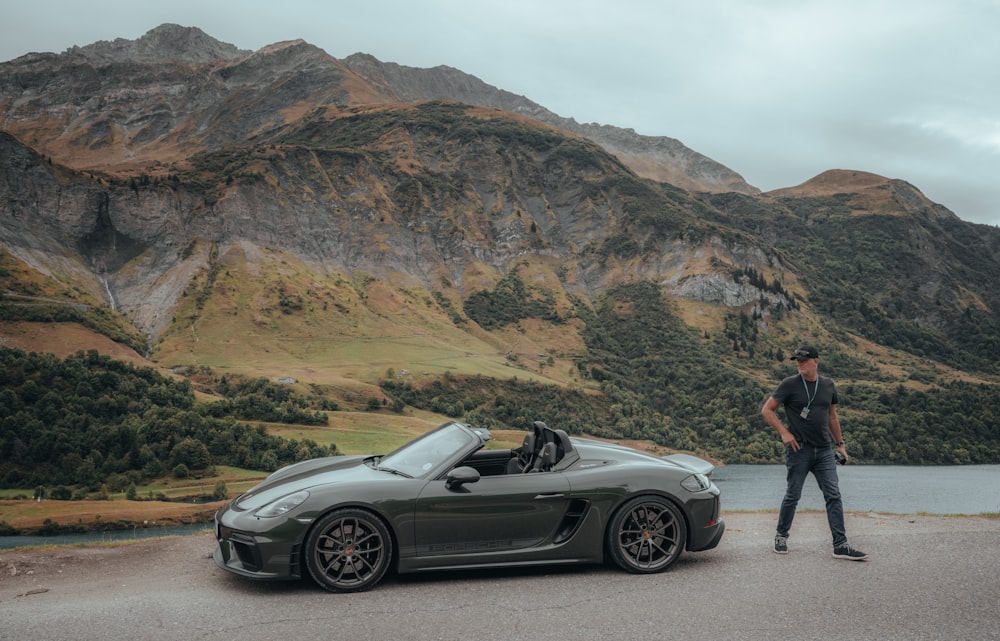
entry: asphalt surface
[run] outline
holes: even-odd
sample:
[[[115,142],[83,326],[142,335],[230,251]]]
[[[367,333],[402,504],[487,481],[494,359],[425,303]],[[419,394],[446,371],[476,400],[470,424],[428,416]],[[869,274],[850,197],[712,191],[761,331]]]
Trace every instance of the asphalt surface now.
[[[790,553],[781,557],[770,550],[776,516],[770,513],[726,513],[727,532],[718,549],[684,556],[668,573],[639,577],[601,566],[573,568],[446,573],[388,578],[369,593],[330,594],[307,582],[258,583],[224,572],[210,559],[215,540],[207,534],[140,542],[117,548],[92,547],[0,552],[0,639],[15,641],[104,641],[336,639],[423,640],[638,640],[652,639],[777,641],[782,640],[1000,640],[1000,518],[848,514],[847,525],[851,542],[871,555],[867,563],[832,559],[824,513],[799,513],[789,541]]]

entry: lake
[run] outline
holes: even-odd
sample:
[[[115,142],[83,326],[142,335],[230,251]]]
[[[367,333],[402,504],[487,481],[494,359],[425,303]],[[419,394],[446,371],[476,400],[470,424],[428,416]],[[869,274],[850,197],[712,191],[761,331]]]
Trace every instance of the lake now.
[[[1000,465],[940,466],[906,466],[848,465],[838,469],[844,506],[846,511],[910,514],[916,513],[977,515],[983,513],[1000,513]],[[725,465],[714,470],[713,479],[722,492],[722,511],[759,510],[777,510],[783,497],[785,484],[785,467],[781,465]],[[62,535],[47,537],[0,537],[0,549],[29,545],[113,541],[179,534],[192,534],[209,530],[212,525],[207,524]],[[799,505],[800,509],[825,509],[821,493],[810,475],[806,482]]]
[[[938,466],[849,465],[838,468],[844,510],[851,511],[908,514],[914,513],[975,515],[983,513],[1000,513],[1000,465]],[[722,492],[722,510],[777,510],[784,495],[785,483],[785,465],[725,465],[714,470],[713,479]],[[811,475],[807,478],[799,505],[800,509],[825,509],[821,493]]]
[[[210,523],[142,528],[96,532],[75,533],[46,536],[0,536],[0,550],[32,545],[60,545],[103,542],[126,541],[176,535],[187,535],[210,531],[214,525]]]

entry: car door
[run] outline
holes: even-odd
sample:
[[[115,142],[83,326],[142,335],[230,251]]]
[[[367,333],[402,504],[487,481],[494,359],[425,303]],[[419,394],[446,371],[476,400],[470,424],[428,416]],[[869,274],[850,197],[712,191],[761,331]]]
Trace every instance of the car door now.
[[[496,552],[525,550],[551,538],[566,512],[570,498],[570,486],[564,475],[559,471],[482,477],[478,482],[448,488],[444,480],[430,482],[425,486],[416,502],[414,529],[417,556]]]

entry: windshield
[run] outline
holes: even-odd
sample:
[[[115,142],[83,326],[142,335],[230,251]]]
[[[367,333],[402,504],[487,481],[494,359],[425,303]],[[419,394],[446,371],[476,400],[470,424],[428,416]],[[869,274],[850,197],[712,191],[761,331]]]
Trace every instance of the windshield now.
[[[382,458],[377,467],[381,470],[390,471],[412,477],[421,476],[452,460],[458,455],[467,453],[470,447],[479,443],[479,439],[458,423],[450,422]]]

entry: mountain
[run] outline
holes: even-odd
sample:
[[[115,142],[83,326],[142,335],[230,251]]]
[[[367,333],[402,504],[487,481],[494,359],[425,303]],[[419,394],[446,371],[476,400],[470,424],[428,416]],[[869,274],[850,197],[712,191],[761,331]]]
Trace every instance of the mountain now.
[[[345,59],[344,63],[369,83],[389,88],[404,102],[443,100],[496,108],[523,115],[585,137],[596,142],[618,158],[639,176],[697,191],[730,191],[754,194],[761,191],[750,185],[736,172],[686,147],[678,140],[666,137],[641,136],[633,130],[594,123],[581,124],[570,118],[561,117],[524,97],[500,90],[456,69],[444,66],[428,69],[418,69],[379,61],[370,55],[356,54]]]
[[[16,345],[37,323],[82,325],[174,371],[203,367],[256,376],[290,377],[351,407],[382,401],[519,429],[537,415],[557,417],[567,428],[619,438],[644,438],[733,460],[776,460],[781,454],[757,414],[765,394],[789,369],[784,355],[804,340],[822,345],[823,365],[859,402],[843,414],[859,423],[859,460],[921,462],[1000,461],[1000,436],[994,418],[977,412],[997,391],[1000,332],[1000,230],[965,222],[906,182],[851,170],[833,170],[797,186],[761,194],[733,171],[669,138],[650,138],[608,125],[580,124],[450,67],[415,69],[356,54],[340,61],[300,39],[243,52],[192,28],[164,24],[135,41],[102,42],[57,54],[33,53],[0,65],[0,333]],[[950,399],[942,431],[915,408]],[[911,448],[928,432],[934,453]]]

